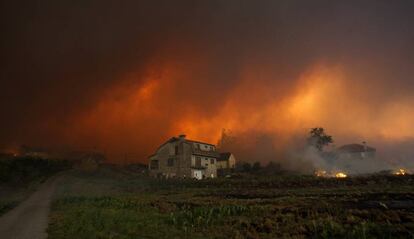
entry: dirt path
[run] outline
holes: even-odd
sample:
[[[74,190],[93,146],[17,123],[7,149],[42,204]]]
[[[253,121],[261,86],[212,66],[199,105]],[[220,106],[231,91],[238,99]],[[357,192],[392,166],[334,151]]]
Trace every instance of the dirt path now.
[[[59,174],[49,179],[39,187],[40,188],[26,200],[12,210],[0,217],[0,238],[5,239],[40,239],[47,238],[48,215],[50,210],[50,203],[57,184],[63,176],[63,174]]]

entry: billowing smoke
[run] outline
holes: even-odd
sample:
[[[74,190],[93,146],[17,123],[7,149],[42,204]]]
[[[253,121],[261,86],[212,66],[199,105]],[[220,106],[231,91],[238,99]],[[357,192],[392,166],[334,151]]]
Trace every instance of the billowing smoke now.
[[[123,160],[145,162],[148,155],[161,143],[173,135],[185,133],[191,138],[216,143],[219,139],[223,128],[232,130],[242,142],[233,150],[242,159],[265,162],[275,159],[292,168],[309,167],[289,155],[306,135],[310,127],[323,126],[333,135],[337,145],[366,141],[377,149],[382,160],[407,164],[411,161],[414,129],[413,89],[414,62],[412,1],[369,1],[359,2],[315,1],[253,1],[241,0],[219,1],[167,0],[114,2],[91,0],[82,2],[62,1],[3,2],[1,7],[2,31],[1,47],[2,51],[0,109],[1,144],[3,148],[14,147],[23,144],[52,147],[102,150],[116,163]]]

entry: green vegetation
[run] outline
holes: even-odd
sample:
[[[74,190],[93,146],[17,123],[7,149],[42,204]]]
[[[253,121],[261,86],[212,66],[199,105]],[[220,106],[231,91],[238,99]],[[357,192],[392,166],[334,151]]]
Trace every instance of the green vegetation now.
[[[413,176],[378,176],[337,179],[318,178],[311,176],[249,176],[199,181],[188,180],[158,180],[130,174],[121,170],[103,169],[92,174],[74,172],[68,176],[59,191],[50,216],[49,237],[54,238],[310,238],[414,238],[414,195]]]
[[[46,178],[55,173],[64,169],[68,168],[69,164],[67,161],[57,160],[51,160],[39,158],[31,157],[16,157],[12,158],[0,160],[0,182],[5,183],[28,183],[37,180]]]
[[[322,151],[324,147],[330,144],[331,143],[333,143],[333,139],[332,136],[326,134],[324,128],[316,127],[318,128],[312,128],[309,133],[308,144],[314,147],[319,151]]]
[[[51,160],[29,157],[11,157],[13,158],[0,159],[0,215],[15,207],[32,193],[37,187],[41,183],[49,177],[57,172],[68,168],[69,166],[67,161]]]
[[[19,202],[18,201],[10,200],[0,200],[0,215],[1,215],[10,210],[16,206],[17,206]]]

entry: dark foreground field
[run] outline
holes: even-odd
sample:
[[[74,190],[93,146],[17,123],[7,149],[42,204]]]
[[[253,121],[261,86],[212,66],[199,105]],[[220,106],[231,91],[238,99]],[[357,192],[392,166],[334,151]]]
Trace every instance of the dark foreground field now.
[[[116,170],[103,169],[91,174],[73,172],[68,175],[57,193],[59,198],[53,203],[48,232],[50,238],[278,238],[414,238],[414,176],[374,176],[362,178],[330,179],[316,178],[312,176],[247,176],[243,178],[220,179],[200,181],[185,180],[159,181]]]

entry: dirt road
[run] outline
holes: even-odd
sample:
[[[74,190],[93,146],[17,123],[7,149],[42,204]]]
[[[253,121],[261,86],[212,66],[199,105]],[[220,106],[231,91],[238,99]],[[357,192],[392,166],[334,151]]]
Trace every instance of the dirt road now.
[[[63,176],[63,174],[59,174],[49,179],[39,187],[39,189],[18,206],[1,217],[0,218],[0,239],[40,239],[47,238],[46,230],[48,225],[48,216],[50,209],[50,205],[53,194],[55,190],[56,186]]]

